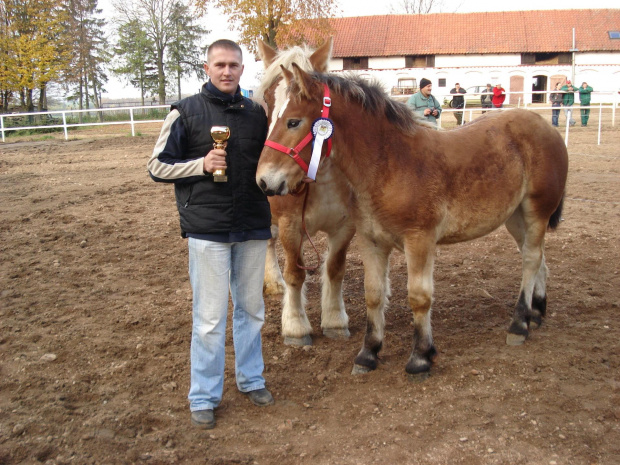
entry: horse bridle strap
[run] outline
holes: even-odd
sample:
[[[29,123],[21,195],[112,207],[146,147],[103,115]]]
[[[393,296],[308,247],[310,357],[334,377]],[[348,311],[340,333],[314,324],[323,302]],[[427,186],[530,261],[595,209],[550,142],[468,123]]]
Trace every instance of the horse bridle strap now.
[[[293,148],[287,147],[274,141],[266,140],[264,145],[279,151],[291,157],[302,169],[308,175],[309,167],[301,157],[299,157],[299,153],[315,138],[313,131],[311,130],[298,145]],[[331,101],[329,89],[327,85],[323,84],[324,89],[323,104],[321,114],[321,119],[328,120],[329,113],[329,109],[331,106]],[[330,155],[332,147],[332,142],[331,138],[327,138],[327,150],[326,157]]]

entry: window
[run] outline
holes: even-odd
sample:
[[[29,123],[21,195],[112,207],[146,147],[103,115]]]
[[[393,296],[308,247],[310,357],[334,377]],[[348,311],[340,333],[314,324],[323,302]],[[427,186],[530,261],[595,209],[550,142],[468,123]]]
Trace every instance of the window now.
[[[571,53],[521,53],[521,64],[526,65],[540,64],[540,65],[563,64],[571,64]]]
[[[609,37],[611,39],[620,39],[620,31],[608,31]]]
[[[343,59],[343,70],[353,70],[368,69],[368,57],[351,57]]]
[[[446,78],[439,78],[438,81],[438,87],[446,87]]]
[[[414,68],[435,67],[435,55],[414,55],[412,56],[405,56],[405,68]]]

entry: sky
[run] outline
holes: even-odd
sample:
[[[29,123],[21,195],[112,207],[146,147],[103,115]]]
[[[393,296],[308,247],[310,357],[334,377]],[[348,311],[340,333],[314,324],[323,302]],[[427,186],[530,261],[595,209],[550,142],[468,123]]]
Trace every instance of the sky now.
[[[459,13],[501,11],[567,9],[603,9],[618,8],[618,0],[565,0],[561,2],[546,2],[541,4],[540,0],[520,0],[511,2],[492,0],[435,0],[439,7],[432,11],[438,13]],[[335,0],[341,11],[341,16],[361,16],[385,14],[389,14],[391,2],[397,2],[401,0],[384,0],[380,3],[375,0]],[[206,38],[207,43],[222,38],[238,40],[237,32],[229,30],[227,18],[214,10],[209,10],[207,14],[201,19],[203,27],[212,31]],[[241,86],[245,88],[251,88],[258,85],[258,75],[262,67],[262,63],[254,61],[253,55],[244,48],[244,63],[245,67],[241,82]],[[105,85],[107,92],[102,95],[104,99],[126,98],[135,96],[137,101],[139,97],[138,89],[125,85],[119,80],[110,75],[110,81]],[[181,86],[184,94],[198,92],[201,82],[195,79],[191,79],[183,82]],[[99,0],[99,7],[103,9],[104,18],[110,18],[115,14],[110,0]]]

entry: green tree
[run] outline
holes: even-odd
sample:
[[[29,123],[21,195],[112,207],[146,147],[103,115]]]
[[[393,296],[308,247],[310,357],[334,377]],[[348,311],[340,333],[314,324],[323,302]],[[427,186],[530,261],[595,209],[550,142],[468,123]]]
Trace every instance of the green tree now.
[[[137,20],[132,20],[125,23],[118,24],[117,35],[118,39],[114,50],[116,58],[116,66],[112,68],[112,71],[119,76],[123,77],[133,86],[140,89],[142,106],[145,102],[145,98],[148,94],[157,93],[158,85],[156,58],[154,45],[147,35],[146,32]]]
[[[167,56],[167,66],[171,74],[175,76],[176,80],[176,87],[179,99],[182,99],[181,84],[182,77],[195,75],[197,78],[205,79],[206,75],[203,65],[206,46],[200,47],[201,39],[210,32],[199,25],[195,23],[194,17],[191,13],[189,7],[177,1],[173,8],[171,33],[171,39]]]
[[[239,42],[245,45],[252,51],[256,51],[256,39],[260,38],[273,48],[282,47],[308,40],[313,43],[322,42],[318,38],[323,38],[331,33],[328,18],[334,16],[337,11],[336,0],[194,0],[197,7],[203,12],[208,5],[215,6],[230,17],[230,21],[240,33],[240,38]]]

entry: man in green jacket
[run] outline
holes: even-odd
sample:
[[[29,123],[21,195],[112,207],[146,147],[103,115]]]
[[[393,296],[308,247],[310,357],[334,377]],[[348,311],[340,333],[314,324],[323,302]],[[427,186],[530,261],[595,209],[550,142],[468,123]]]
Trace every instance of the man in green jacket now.
[[[586,128],[588,121],[590,112],[589,105],[590,107],[591,93],[594,89],[586,83],[588,82],[583,82],[579,90],[579,96],[581,108],[581,126]]]
[[[414,112],[436,125],[441,113],[441,106],[435,97],[431,95],[432,85],[431,81],[423,77],[420,82],[420,90],[409,98],[407,102],[407,105],[412,108]]]
[[[565,85],[560,90],[564,92],[563,101],[564,110],[566,117],[566,121],[570,126],[574,126],[576,122],[572,117],[572,106],[574,102],[574,93],[576,90],[573,86],[570,80],[567,80]]]

